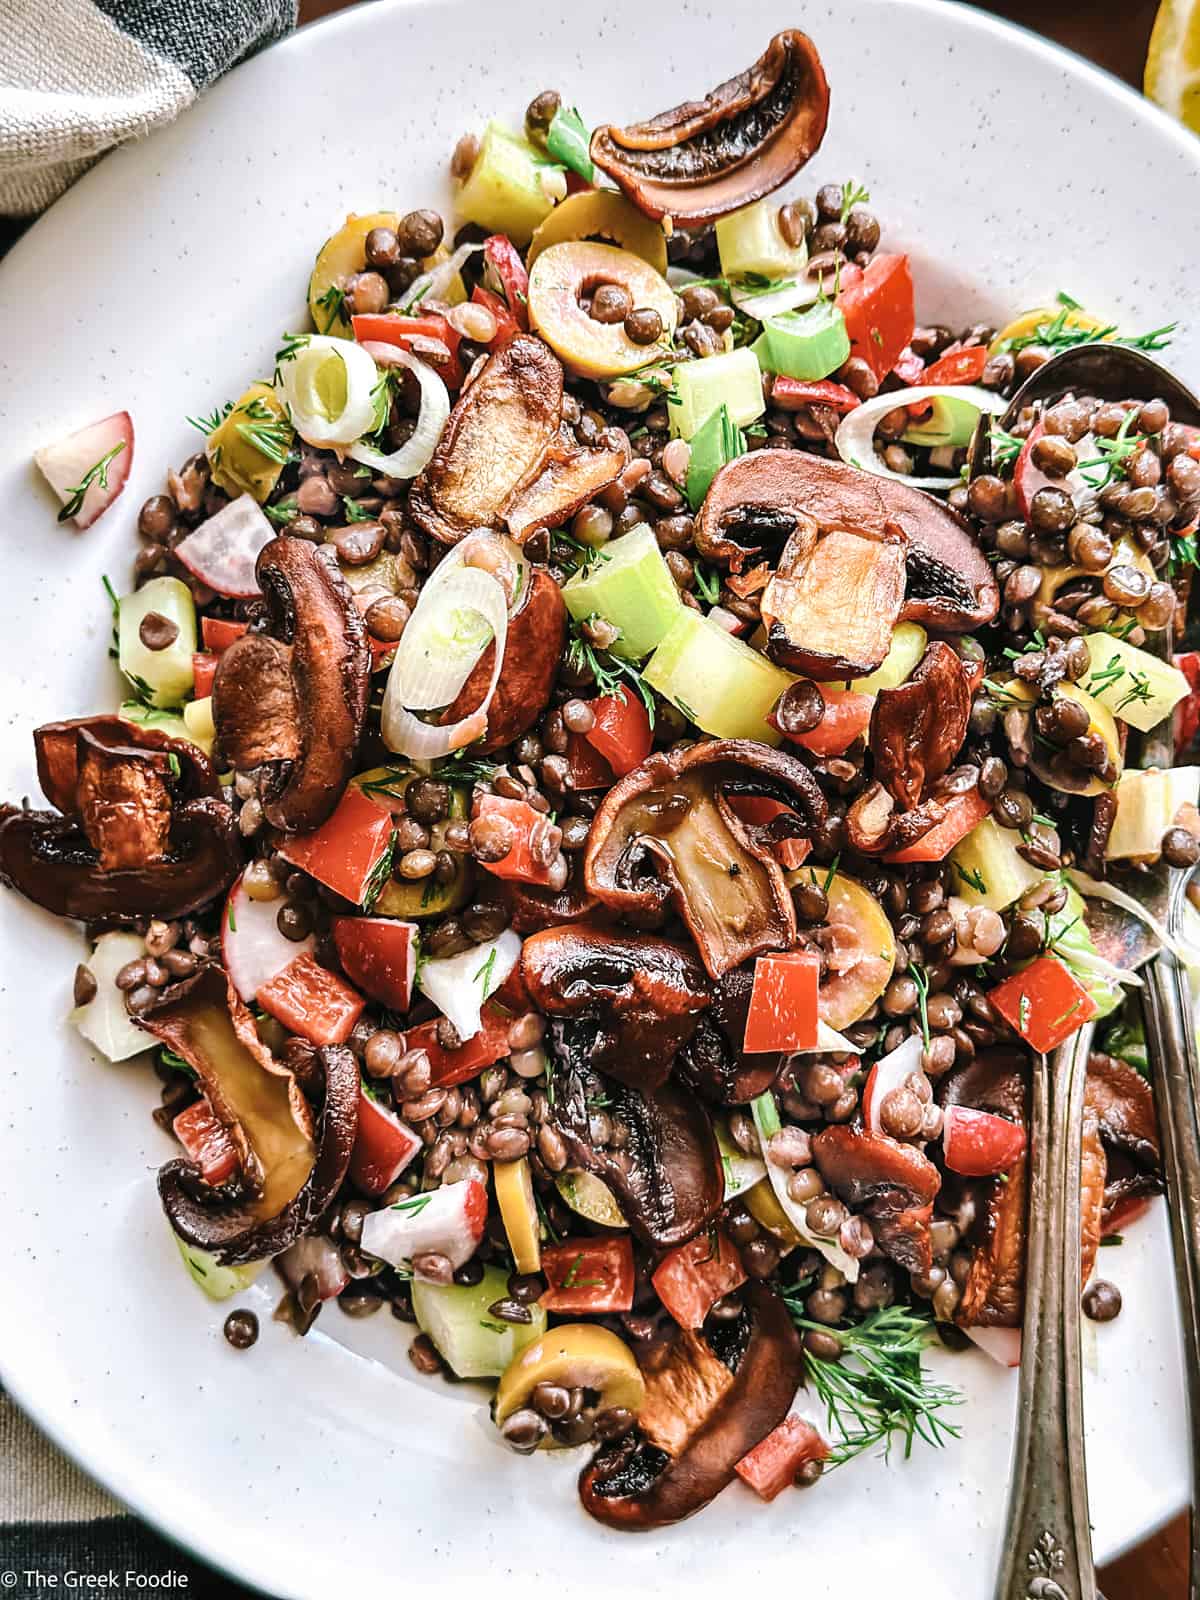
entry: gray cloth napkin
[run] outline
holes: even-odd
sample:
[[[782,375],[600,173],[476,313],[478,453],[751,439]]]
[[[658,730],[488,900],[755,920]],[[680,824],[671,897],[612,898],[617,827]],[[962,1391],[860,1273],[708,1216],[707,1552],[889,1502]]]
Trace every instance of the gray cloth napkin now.
[[[296,0],[0,0],[0,218],[29,219],[44,209],[105,151],[169,123],[228,68],[289,31],[296,22]],[[236,1599],[251,1593],[217,1575],[146,1528],[53,1447],[0,1390],[0,1596],[14,1600],[80,1586],[76,1575],[104,1576],[103,1592],[117,1596],[162,1592]],[[15,230],[0,226],[0,254]],[[151,1590],[137,1579],[159,1578]]]

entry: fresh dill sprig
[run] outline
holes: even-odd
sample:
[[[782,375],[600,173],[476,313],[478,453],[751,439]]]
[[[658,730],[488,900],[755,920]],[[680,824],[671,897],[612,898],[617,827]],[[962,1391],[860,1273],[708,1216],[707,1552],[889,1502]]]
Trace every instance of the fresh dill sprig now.
[[[357,500],[349,497],[343,497],[343,505],[346,522],[352,524],[375,520],[374,513],[363,508]]]
[[[721,580],[719,571],[701,561],[695,561],[693,566],[697,587],[704,600],[711,606],[716,605],[720,597]]]
[[[345,291],[335,284],[331,284],[321,296],[316,300],[316,304],[326,313],[325,325],[318,329],[324,335],[329,334],[331,329],[343,314],[346,297]]]
[[[928,1016],[929,975],[921,963],[910,962],[908,972],[917,988],[918,996],[918,1009],[924,1046],[927,1051],[932,1046]]]
[[[989,440],[993,463],[996,467],[1004,467],[1014,464],[1022,449],[1025,441],[1000,427],[994,426],[989,429]]]
[[[589,545],[561,529],[551,532],[551,559],[571,568],[573,572],[581,571],[586,575],[597,564],[611,559],[611,553],[604,546],[596,547]]]
[[[855,179],[851,178],[842,184],[842,193],[841,210],[839,219],[842,224],[846,223],[852,209],[856,206],[869,203],[870,197],[868,190]]]
[[[1197,548],[1197,535],[1193,533],[1185,536],[1172,539],[1168,547],[1168,571],[1171,576],[1177,575],[1187,568],[1200,566],[1200,553]]]
[[[1136,417],[1136,411],[1127,412],[1114,438],[1096,438],[1095,445],[1098,454],[1078,464],[1077,469],[1089,487],[1095,490],[1102,489],[1115,478],[1127,476],[1131,460],[1146,442],[1146,435],[1131,434],[1130,430]]]
[[[271,523],[278,527],[284,527],[291,523],[299,514],[299,508],[294,494],[273,504],[263,506],[263,512]]]
[[[102,489],[107,489],[108,485],[107,471],[110,463],[127,447],[123,439],[87,470],[79,484],[68,491],[69,498],[59,511],[57,521],[62,523],[74,517],[81,509],[88,489],[95,483]]]
[[[382,893],[390,878],[396,849],[397,835],[393,829],[384,852],[374,866],[365,883],[361,905],[369,912]]]
[[[963,1401],[957,1388],[932,1382],[922,1365],[921,1355],[934,1333],[931,1318],[909,1306],[895,1305],[871,1311],[857,1324],[834,1329],[805,1317],[802,1297],[793,1292],[783,1297],[797,1329],[829,1334],[842,1344],[842,1359],[834,1361],[805,1352],[807,1382],[826,1409],[829,1427],[840,1436],[833,1444],[830,1462],[834,1468],[879,1445],[887,1456],[894,1442],[900,1441],[907,1460],[917,1439],[937,1448],[960,1436],[960,1430],[942,1414]]]
[[[234,408],[234,402],[226,401],[223,406],[219,406],[207,416],[188,416],[184,419],[192,426],[207,436],[215,431]]]
[[[245,416],[248,420],[234,422],[235,430],[257,451],[278,466],[287,465],[292,441],[293,431],[289,422],[269,407],[261,396],[257,396],[244,406],[238,407],[234,416]]]
[[[498,764],[485,758],[474,758],[467,756],[464,749],[444,758],[434,767],[437,778],[453,783],[468,785],[490,781],[498,770]]]
[[[572,621],[568,657],[573,672],[582,677],[590,673],[601,695],[625,695],[627,682],[639,693],[647,712],[650,728],[654,729],[656,712],[653,695],[636,666],[612,654],[610,650],[594,646],[582,635],[581,624]]]

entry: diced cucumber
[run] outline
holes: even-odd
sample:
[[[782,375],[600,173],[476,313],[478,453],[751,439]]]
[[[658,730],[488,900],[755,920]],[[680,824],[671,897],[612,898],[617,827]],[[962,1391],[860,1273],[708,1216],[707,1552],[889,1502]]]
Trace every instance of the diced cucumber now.
[[[226,1300],[249,1286],[269,1263],[266,1259],[230,1268],[221,1265],[213,1254],[188,1244],[172,1231],[172,1235],[189,1274],[200,1289],[213,1300],[220,1301]]]
[[[724,1179],[724,1198],[726,1202],[748,1190],[766,1177],[766,1167],[763,1159],[745,1155],[733,1141],[725,1117],[714,1118],[714,1129],[721,1160]]]
[[[759,274],[767,278],[794,278],[804,271],[809,258],[805,241],[794,247],[788,244],[779,227],[779,204],[765,198],[719,219],[715,228],[722,272],[728,278],[742,278],[751,274]]]
[[[980,415],[979,408],[960,396],[941,395],[931,398],[932,410],[929,416],[909,426],[902,435],[903,442],[934,448],[943,447],[960,448],[970,444]]]
[[[733,424],[744,428],[765,412],[761,370],[752,350],[744,347],[679,365],[674,370],[674,388],[667,407],[672,435],[690,440],[716,408],[724,403]]]
[[[1153,858],[1160,853],[1163,834],[1171,824],[1181,805],[1187,802],[1196,804],[1199,769],[1193,766],[1166,770],[1130,770],[1122,773],[1115,791],[1118,809],[1104,852],[1108,859]]]
[[[118,990],[114,981],[118,971],[128,963],[144,957],[145,947],[141,936],[123,932],[108,932],[99,937],[85,965],[96,982],[96,993],[90,1001],[73,1009],[67,1018],[84,1037],[112,1062],[123,1061],[154,1046],[154,1038],[140,1027],[128,1013],[122,991]]]
[[[894,627],[888,654],[880,667],[866,677],[846,681],[846,687],[858,693],[874,694],[883,689],[895,688],[907,681],[924,653],[927,642],[927,632],[917,623],[901,622]]]
[[[782,736],[767,722],[767,716],[779,696],[794,678],[702,613],[681,607],[671,628],[642,673],[645,682],[667,698],[701,729],[719,738],[749,738],[777,746]]]
[[[849,356],[851,347],[843,313],[831,301],[822,301],[807,309],[782,312],[765,320],[762,333],[751,348],[763,371],[787,376],[803,381],[820,381],[842,366]]]
[[[553,208],[553,198],[543,178],[554,170],[526,141],[494,121],[485,130],[476,161],[456,196],[456,210],[461,219],[489,230],[507,234],[519,247],[527,246],[537,226]]]
[[[627,1228],[626,1219],[609,1187],[595,1175],[584,1171],[568,1171],[558,1175],[555,1180],[558,1191],[565,1203],[580,1216],[598,1225],[615,1229]]]
[[[1046,874],[1019,855],[1017,847],[1022,841],[1020,831],[1003,828],[988,815],[952,850],[950,859],[955,871],[955,892],[970,905],[985,906],[997,911],[1004,910],[1041,881]]]
[[[596,613],[620,629],[620,637],[611,648],[614,653],[630,660],[640,660],[650,653],[667,633],[682,607],[677,588],[650,525],[640,524],[606,546],[604,556],[585,571],[581,569],[563,587],[563,598],[570,613],[579,622]]]
[[[496,1300],[507,1297],[507,1274],[497,1267],[486,1267],[481,1282],[472,1286],[434,1284],[415,1278],[411,1286],[412,1306],[417,1323],[459,1378],[499,1378],[516,1355],[546,1332],[546,1313],[538,1302],[531,1305],[532,1320],[528,1325],[499,1322],[488,1309]]]
[[[722,404],[708,418],[692,438],[685,490],[688,501],[693,511],[698,510],[706,495],[713,479],[722,466],[744,453],[746,449],[745,437],[732,421],[726,405]]]
[[[193,688],[193,656],[197,648],[196,614],[192,594],[186,584],[176,578],[164,576],[152,579],[135,592],[119,599],[117,616],[119,668],[136,688],[145,685],[145,697],[158,707],[179,706]],[[164,649],[151,650],[142,642],[139,631],[144,620],[154,612],[175,625],[178,631],[174,641]]]
[[[1092,633],[1085,637],[1090,659],[1090,671],[1080,682],[1081,687],[1121,720],[1142,731],[1148,731],[1162,721],[1189,692],[1188,680],[1179,669],[1124,640],[1105,633]]]

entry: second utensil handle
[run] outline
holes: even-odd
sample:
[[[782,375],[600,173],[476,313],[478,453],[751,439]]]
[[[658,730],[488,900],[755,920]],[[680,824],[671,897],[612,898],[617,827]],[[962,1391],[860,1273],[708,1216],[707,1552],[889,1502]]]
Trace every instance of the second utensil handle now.
[[[1086,1026],[1033,1071],[1029,1150],[1029,1196],[1025,1298],[1016,1444],[1004,1548],[996,1591],[996,1600],[1095,1600],[1096,1592],[1090,1533],[1083,1437],[1080,1346],[1080,1170],[1083,1105],[1092,1029]]]

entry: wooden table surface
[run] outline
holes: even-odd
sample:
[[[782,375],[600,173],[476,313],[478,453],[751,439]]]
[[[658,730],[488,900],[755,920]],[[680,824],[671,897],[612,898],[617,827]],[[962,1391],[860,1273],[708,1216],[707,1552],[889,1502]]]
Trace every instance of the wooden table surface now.
[[[1011,0],[983,7],[1049,36],[1140,88],[1147,46],[1157,7],[1157,0],[1122,0],[1098,5],[1092,0]],[[1188,1530],[1186,1514],[1099,1575],[1106,1600],[1187,1600],[1187,1573]],[[305,22],[344,8],[350,0],[301,0],[301,19]]]

